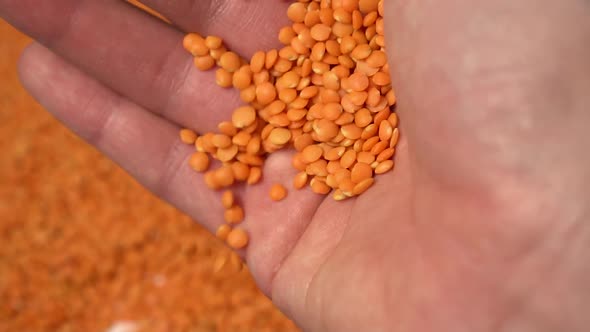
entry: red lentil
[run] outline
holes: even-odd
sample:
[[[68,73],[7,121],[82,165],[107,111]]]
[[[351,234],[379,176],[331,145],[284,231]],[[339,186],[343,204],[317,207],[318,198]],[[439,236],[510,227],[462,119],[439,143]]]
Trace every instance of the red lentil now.
[[[240,206],[234,205],[233,207],[227,208],[224,214],[224,217],[227,223],[232,224],[236,224],[242,222],[244,218],[244,212],[242,208]]]
[[[234,196],[232,191],[230,190],[228,190],[224,192],[221,199],[223,207],[227,209],[231,208],[234,204]]]
[[[287,195],[287,191],[285,187],[283,185],[279,184],[275,184],[271,187],[270,192],[270,198],[274,201],[280,201],[284,199]]]
[[[201,172],[203,172],[207,170],[209,166],[209,158],[206,153],[202,152],[194,152],[189,161],[190,166],[196,171]]]
[[[180,131],[180,138],[183,143],[192,145],[193,144],[194,144],[197,138],[197,134],[193,131],[189,129],[184,129]]]
[[[247,246],[249,239],[249,237],[245,230],[244,230],[240,228],[234,228],[228,233],[226,238],[226,242],[231,248],[236,249],[241,249]]]
[[[216,237],[221,240],[224,241],[227,239],[227,236],[231,230],[231,226],[230,226],[226,224],[223,224],[219,226],[216,231]]]

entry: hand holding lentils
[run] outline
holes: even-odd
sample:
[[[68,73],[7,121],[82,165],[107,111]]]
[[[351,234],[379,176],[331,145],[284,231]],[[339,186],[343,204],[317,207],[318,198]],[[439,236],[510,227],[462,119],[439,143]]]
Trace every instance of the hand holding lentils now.
[[[287,15],[293,24],[280,29],[278,38],[284,46],[279,50],[258,51],[248,60],[227,49],[220,38],[213,36],[203,37],[195,33],[188,34],[183,41],[184,48],[194,56],[194,65],[202,71],[216,67],[216,82],[220,87],[237,89],[245,105],[236,109],[230,120],[218,124],[219,132],[200,135],[189,129],[183,129],[180,133],[181,141],[195,146],[196,151],[188,163],[196,172],[204,172],[205,182],[214,191],[242,182],[252,186],[260,181],[265,157],[284,148],[297,150],[291,165],[300,172],[293,179],[293,188],[302,190],[308,183],[314,193],[325,195],[332,193],[333,199],[339,201],[362,194],[375,183],[374,175],[388,172],[394,168],[393,158],[399,137],[397,114],[393,110],[396,100],[389,74],[383,31],[383,0],[299,0],[288,7]],[[232,192],[228,190],[222,195],[226,224],[219,227],[218,237],[235,249],[245,248],[248,243],[248,234],[242,229],[232,227],[244,220],[244,211],[235,202]],[[287,189],[276,183],[270,190],[270,199],[280,202],[287,194]],[[210,157],[221,162],[223,166],[209,171]]]

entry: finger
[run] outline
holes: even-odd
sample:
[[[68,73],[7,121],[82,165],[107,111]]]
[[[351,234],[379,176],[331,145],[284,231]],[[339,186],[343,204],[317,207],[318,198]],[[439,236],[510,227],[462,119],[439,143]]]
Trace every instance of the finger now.
[[[146,111],[114,93],[39,44],[34,44],[25,51],[19,64],[20,74],[24,85],[39,102],[69,127],[114,160],[150,190],[195,218],[211,231],[215,230],[222,222],[223,209],[220,202],[220,193],[213,193],[205,185],[201,176],[188,167],[187,158],[194,149],[181,143],[178,137],[178,127]],[[250,234],[252,243],[242,255],[247,256],[251,270],[264,289],[269,290],[272,278],[283,260],[302,234],[323,196],[312,194],[309,190],[291,191],[286,199],[268,208],[271,204],[268,193],[271,185],[278,182],[290,188],[290,183],[284,180],[293,178],[295,172],[290,166],[290,157],[287,152],[279,152],[269,157],[264,167],[264,182],[258,185],[235,190],[239,201],[246,211],[246,219],[240,227],[246,228]]]
[[[92,76],[119,93],[128,97],[138,104],[183,125],[198,129],[212,129],[224,116],[238,99],[233,91],[220,89],[214,85],[213,72],[202,73],[193,68],[191,57],[181,48],[182,33],[122,1],[59,0],[50,2],[40,2],[32,0],[0,0],[0,14],[13,24],[75,64]]]
[[[218,211],[210,207],[218,204],[205,186],[201,177],[196,175],[187,165],[186,160],[193,148],[181,144],[177,133],[178,127],[146,111],[109,90],[50,51],[39,44],[34,44],[25,51],[19,64],[19,70],[23,84],[39,102],[75,132],[109,156],[149,189],[191,215],[196,216],[211,230],[221,222]]]
[[[222,89],[214,85],[214,72],[200,72],[193,67],[191,58],[182,48],[182,34],[168,25],[126,3],[119,1],[98,2],[87,0],[82,1],[62,0],[41,3],[31,0],[0,0],[0,14],[13,24],[58,53],[104,84],[138,104],[177,123],[202,131],[214,129],[217,123],[227,118],[231,111],[238,103],[238,94],[232,90]]]
[[[403,129],[417,163],[439,178],[451,183],[470,183],[489,184],[512,177],[522,180],[523,174],[532,175],[539,165],[553,165],[556,160],[567,160],[580,155],[584,125],[589,119],[586,105],[590,103],[588,95],[579,92],[589,87],[590,51],[587,41],[590,34],[590,24],[587,19],[589,7],[584,1],[571,0],[563,1],[478,1],[455,0],[448,2],[424,1],[395,1],[386,3],[386,21],[390,59],[399,102],[398,106]],[[540,177],[560,172],[537,172]]]
[[[278,30],[288,23],[286,12],[290,2],[273,0],[242,1],[224,0],[184,0],[171,2],[162,0],[143,0],[142,2],[164,15],[183,30],[189,32],[198,32],[203,35],[215,35],[220,36],[227,42],[231,49],[249,57],[258,50],[266,50],[278,47]]]

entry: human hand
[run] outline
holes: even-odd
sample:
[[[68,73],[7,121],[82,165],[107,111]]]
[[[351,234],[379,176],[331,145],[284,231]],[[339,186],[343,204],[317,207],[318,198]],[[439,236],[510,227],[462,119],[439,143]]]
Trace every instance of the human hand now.
[[[455,0],[451,1],[390,1],[386,5],[392,75],[396,83],[403,137],[397,151],[395,172],[379,176],[375,185],[359,198],[338,202],[304,191],[290,191],[287,200],[271,204],[267,194],[270,184],[293,177],[288,152],[272,154],[266,164],[262,184],[238,190],[248,217],[244,224],[251,235],[251,243],[244,254],[260,288],[304,329],[334,331],[573,331],[586,329],[584,307],[590,300],[585,284],[589,274],[586,257],[590,157],[585,154],[589,141],[583,130],[588,118],[590,70],[588,3],[583,1],[477,1]],[[215,87],[212,73],[199,73],[181,46],[183,30],[220,35],[236,51],[248,57],[253,51],[276,46],[276,32],[285,22],[286,3],[277,1],[143,1],[178,24],[178,29],[167,26],[120,1],[60,0],[45,2],[29,0],[0,0],[0,15],[51,49],[35,44],[26,51],[19,66],[24,85],[53,114],[124,167],[143,184],[213,230],[222,222],[218,194],[213,194],[185,163],[192,149],[178,142],[178,128],[187,126],[201,132],[213,130],[239,103],[236,93]]]

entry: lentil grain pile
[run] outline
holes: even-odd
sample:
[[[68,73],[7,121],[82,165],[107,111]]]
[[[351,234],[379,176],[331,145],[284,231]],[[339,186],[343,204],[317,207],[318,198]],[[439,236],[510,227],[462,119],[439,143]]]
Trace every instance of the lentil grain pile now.
[[[240,260],[206,231],[180,212],[155,198],[112,162],[76,137],[33,101],[19,84],[16,72],[16,58],[30,40],[0,20],[0,199],[0,332],[246,332],[297,331],[295,325],[283,316],[258,290],[246,269],[242,269]]]
[[[196,151],[188,162],[195,171],[204,173],[205,182],[214,191],[240,183],[254,185],[261,180],[265,157],[276,151],[293,148],[297,151],[292,160],[292,166],[299,171],[293,180],[293,187],[299,190],[309,185],[316,194],[329,195],[339,201],[362,194],[374,184],[376,175],[388,172],[394,168],[393,158],[399,137],[397,114],[392,111],[397,99],[391,85],[383,32],[383,0],[299,0],[288,7],[287,15],[293,23],[279,30],[278,39],[285,47],[255,53],[248,61],[228,49],[219,37],[188,33],[183,42],[185,49],[193,55],[195,67],[204,71],[218,67],[215,72],[216,82],[220,87],[238,89],[245,105],[236,109],[230,120],[218,124],[219,132],[200,135],[189,129],[184,129],[179,133],[183,142],[195,145]],[[244,218],[244,211],[236,206],[224,203],[226,224],[220,227],[217,235],[235,250],[247,246],[248,236],[242,229],[231,229]],[[269,193],[272,200],[279,201],[287,196],[287,189],[276,183]],[[210,157],[220,162],[222,166],[210,170]]]

